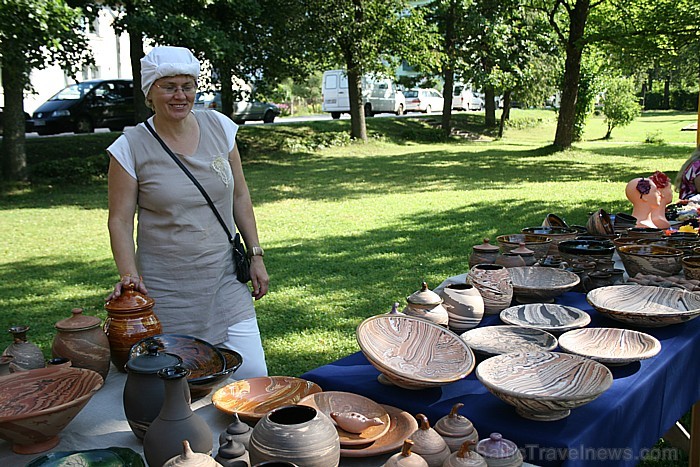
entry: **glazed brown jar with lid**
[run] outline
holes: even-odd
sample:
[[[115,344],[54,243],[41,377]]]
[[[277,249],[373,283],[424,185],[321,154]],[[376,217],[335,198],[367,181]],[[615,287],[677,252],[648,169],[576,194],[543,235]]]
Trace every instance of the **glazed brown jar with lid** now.
[[[89,369],[97,372],[105,380],[109,371],[110,363],[110,346],[107,336],[102,328],[102,322],[99,317],[84,315],[82,308],[73,308],[71,317],[58,321],[55,325],[57,332],[52,344],[52,354],[54,358],[62,357],[70,360],[73,367]]]
[[[124,366],[129,358],[129,352],[132,345],[144,338],[163,333],[161,323],[153,312],[153,307],[155,303],[153,299],[135,290],[135,286],[133,283],[124,287],[120,296],[107,302],[105,306],[108,316],[104,324],[104,331],[108,338],[111,352],[111,359],[119,371],[125,372]]]
[[[494,264],[499,255],[500,250],[498,246],[492,245],[489,238],[484,238],[482,244],[473,246],[472,249],[473,250],[469,258],[469,266],[470,268],[477,264]]]

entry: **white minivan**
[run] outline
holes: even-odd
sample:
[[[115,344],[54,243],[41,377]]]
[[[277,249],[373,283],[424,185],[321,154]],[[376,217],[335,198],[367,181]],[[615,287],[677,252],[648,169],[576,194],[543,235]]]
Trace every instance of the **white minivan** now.
[[[456,84],[454,88],[452,104],[452,108],[458,110],[482,110],[484,105],[484,101],[477,93],[472,91],[469,87],[462,84]]]
[[[401,116],[405,110],[405,97],[392,80],[387,78],[375,78],[367,76],[362,78],[363,108],[366,116],[372,116],[379,113],[393,113]],[[322,86],[322,111],[331,113],[332,119],[338,119],[342,113],[350,113],[347,75],[344,70],[329,70],[324,72]]]

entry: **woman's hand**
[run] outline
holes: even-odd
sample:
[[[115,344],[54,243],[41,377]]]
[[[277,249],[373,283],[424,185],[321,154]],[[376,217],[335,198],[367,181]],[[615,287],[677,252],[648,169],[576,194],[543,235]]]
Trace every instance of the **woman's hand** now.
[[[106,298],[106,302],[120,297],[122,292],[124,288],[131,284],[134,284],[134,290],[135,290],[143,294],[149,294],[142,279],[140,276],[133,275],[129,274],[126,274],[121,277],[120,281],[115,284],[113,292]]]
[[[253,297],[256,301],[260,299],[268,292],[269,286],[269,278],[263,260],[262,256],[252,256],[251,261],[250,268],[251,280],[253,288]]]

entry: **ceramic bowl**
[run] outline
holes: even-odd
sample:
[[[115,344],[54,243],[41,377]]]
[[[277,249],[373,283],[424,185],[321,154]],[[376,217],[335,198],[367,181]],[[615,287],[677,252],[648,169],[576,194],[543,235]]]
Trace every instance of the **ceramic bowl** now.
[[[571,354],[552,352],[516,352],[492,357],[481,362],[476,369],[476,376],[489,391],[505,402],[515,407],[518,414],[525,418],[543,421],[559,420],[568,416],[571,409],[579,407],[594,400],[611,386],[613,379],[611,372],[607,367],[590,359]]]
[[[508,269],[513,285],[513,293],[516,300],[520,303],[536,303],[553,302],[554,298],[572,289],[579,284],[580,280],[579,276],[572,272],[560,269],[534,266],[528,266],[526,267],[516,267]]]
[[[209,394],[216,384],[221,382],[237,369],[240,365],[227,369],[226,359],[220,350],[211,344],[201,339],[192,336],[175,334],[160,334],[142,339],[133,345],[129,353],[129,358],[148,353],[147,347],[153,343],[157,345],[159,351],[176,355],[183,360],[182,365],[191,371],[188,381],[192,399],[196,400]]]
[[[614,225],[610,216],[605,210],[599,208],[599,210],[590,215],[585,227],[590,235],[614,235],[615,233]]]
[[[557,338],[545,331],[534,328],[527,328],[509,325],[498,326],[489,326],[473,329],[462,334],[461,337],[474,352],[490,357],[496,355],[520,351],[537,351],[541,350],[548,351],[557,348]]]
[[[558,244],[558,248],[561,256],[568,261],[580,260],[585,261],[594,261],[602,258],[611,259],[615,251],[615,246],[610,240],[591,240],[577,239],[563,241]]]
[[[335,391],[328,391],[311,394],[301,399],[297,404],[310,406],[330,417],[331,412],[343,413],[348,412],[354,412],[359,413],[370,419],[377,418],[384,424],[367,427],[360,433],[352,433],[344,430],[336,424],[340,441],[342,447],[365,445],[374,441],[385,435],[389,430],[391,421],[388,413],[385,408],[368,398],[354,393]]]
[[[566,228],[569,228],[568,224],[559,216],[549,212],[546,216],[542,224],[543,227]]]
[[[212,396],[212,403],[218,410],[231,415],[236,413],[242,421],[255,423],[273,409],[287,405],[294,404],[310,394],[321,392],[321,387],[314,383],[303,379],[287,376],[271,376],[238,380],[219,389]]]
[[[618,321],[629,324],[642,327],[659,327],[686,322],[700,315],[700,295],[680,289],[651,286],[629,285],[617,285],[594,289],[586,294],[586,299],[598,312]]]
[[[682,269],[682,261],[683,252],[677,249],[651,245],[623,245],[618,248],[618,252],[627,273],[629,277],[634,277],[638,274],[651,274],[663,277],[673,276],[679,274]]]
[[[579,233],[576,229],[557,227],[530,227],[528,228],[523,228],[521,233],[535,235],[544,235],[552,240],[548,251],[548,255],[558,255],[558,244],[562,241],[575,239]]]
[[[679,238],[665,237],[660,238],[639,238],[637,242],[638,245],[650,245],[663,246],[663,247],[679,249],[683,252],[683,256],[689,256],[693,255],[693,248],[700,246],[700,243],[696,240],[691,240]]]
[[[690,256],[682,257],[682,268],[686,279],[695,280],[700,280],[700,255],[694,255]]]
[[[59,434],[84,407],[103,384],[103,379],[98,373],[88,369],[55,366],[45,368],[29,370],[0,377],[0,437],[12,443],[12,450],[19,454],[34,454],[51,449],[59,443]]]
[[[390,419],[390,427],[386,434],[369,444],[354,446],[341,446],[341,457],[361,458],[368,457],[372,457],[399,451],[402,446],[404,441],[412,435],[418,428],[418,424],[416,418],[407,412],[392,406],[382,404],[382,407],[388,412]]]
[[[663,235],[663,229],[658,228],[640,227],[631,227],[626,230],[628,236],[635,238],[661,238]]]
[[[438,325],[422,319],[398,315],[378,315],[366,319],[357,327],[356,334],[358,343],[363,353],[370,363],[395,385],[409,389],[418,389],[441,386],[464,378],[473,370],[475,362],[473,352],[458,335]]]
[[[497,241],[501,250],[501,253],[508,253],[512,250],[519,248],[521,243],[525,243],[525,247],[533,251],[536,258],[540,259],[546,256],[552,243],[552,239],[543,235],[534,235],[521,233],[521,234],[502,235],[497,237]]]
[[[500,319],[505,323],[523,327],[540,329],[554,333],[559,333],[587,326],[591,320],[590,315],[582,310],[574,307],[555,304],[527,304],[510,307],[504,310],[500,314]]]
[[[584,357],[609,365],[622,365],[641,360],[650,358],[658,354],[661,349],[661,344],[656,338],[648,334],[632,330],[616,328],[586,328],[566,332],[559,337],[559,344],[561,349],[567,352]]]

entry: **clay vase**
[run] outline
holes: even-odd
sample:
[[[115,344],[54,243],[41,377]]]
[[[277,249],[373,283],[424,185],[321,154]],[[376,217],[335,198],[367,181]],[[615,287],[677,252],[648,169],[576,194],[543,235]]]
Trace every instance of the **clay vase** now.
[[[190,405],[185,396],[187,385],[187,378],[191,371],[181,366],[175,366],[162,369],[158,372],[158,376],[163,380],[165,388],[165,396],[163,405],[158,416],[150,425],[143,439],[143,447],[146,460],[150,466],[160,466],[173,457],[182,452],[182,442],[187,439],[193,452],[211,455],[213,444],[212,432],[206,422],[202,417],[191,410]]]
[[[45,367],[45,359],[41,350],[34,344],[27,341],[26,334],[30,326],[13,326],[8,330],[13,336],[13,342],[4,350],[3,355],[10,355],[14,357],[9,366],[11,372],[21,371]]]
[[[225,431],[220,434],[219,441],[219,445],[224,445],[229,436],[235,441],[241,443],[246,450],[249,449],[249,445],[252,429],[249,425],[241,421],[237,413],[233,413],[233,420],[227,427]]]
[[[223,467],[216,460],[205,454],[197,453],[193,452],[187,440],[182,441],[183,448],[181,454],[172,458],[165,463],[162,467]]]
[[[420,455],[410,452],[414,444],[412,440],[406,439],[403,444],[401,452],[393,455],[387,460],[383,467],[428,467],[428,464]]]
[[[491,433],[490,437],[478,442],[476,449],[477,453],[481,455],[486,461],[489,467],[520,467],[523,463],[523,457],[516,444],[509,440],[502,438],[501,433]]]
[[[11,373],[10,370],[10,364],[14,359],[15,358],[11,355],[4,355],[0,356],[0,377],[9,375]]]
[[[478,453],[472,450],[472,447],[476,445],[476,442],[470,441],[466,441],[460,446],[459,450],[450,455],[443,465],[443,467],[488,467],[486,460]]]
[[[524,259],[520,255],[515,253],[510,252],[499,255],[495,262],[495,264],[501,265],[507,268],[517,267],[521,267],[526,266]]]
[[[484,302],[484,312],[486,315],[497,314],[504,309],[510,306],[513,295],[513,287],[509,272],[504,266],[492,264],[478,264],[471,268],[467,277],[467,282],[473,285],[480,293]]]
[[[128,360],[130,350],[133,344],[144,338],[162,333],[162,327],[160,322],[153,312],[154,300],[136,291],[134,284],[130,284],[124,288],[120,297],[109,301],[104,306],[108,314],[104,324],[104,331],[108,338],[112,361],[119,371],[126,372],[124,366]]]
[[[443,300],[443,306],[446,310],[448,314],[448,325],[450,329],[456,332],[462,332],[475,327],[481,322],[484,314],[484,302],[479,292],[472,284],[450,284],[440,291],[440,295]]]
[[[128,373],[123,392],[123,407],[126,418],[132,431],[139,439],[143,439],[151,423],[158,417],[165,399],[165,386],[162,379],[158,376],[158,372],[163,369],[179,365],[183,362],[179,356],[158,352],[158,346],[154,344],[148,346],[148,353],[133,358],[127,362],[126,367]],[[188,401],[189,387],[185,385],[187,392],[184,398]]]
[[[469,258],[469,266],[470,268],[477,264],[494,264],[500,252],[499,246],[491,245],[489,238],[484,238],[482,244],[473,246],[472,249],[473,250]]]
[[[52,356],[70,359],[73,367],[89,369],[97,372],[104,380],[108,376],[110,365],[110,350],[109,341],[101,326],[102,322],[99,318],[82,314],[83,310],[79,308],[73,308],[71,317],[58,321],[55,325],[57,332],[52,344]]]
[[[471,442],[475,445],[479,440],[478,433],[471,421],[457,412],[463,407],[463,403],[457,403],[452,408],[449,414],[441,418],[435,425],[435,430],[443,437],[451,452],[459,451],[463,444],[467,442]]]
[[[248,467],[248,458],[246,449],[242,443],[235,441],[231,435],[228,435],[224,443],[221,444],[214,460],[219,463],[223,467]]]
[[[403,311],[405,315],[421,318],[442,326],[447,326],[449,319],[447,311],[442,305],[442,298],[437,294],[428,288],[427,284],[424,280],[420,289],[407,297],[407,305]]]
[[[269,460],[285,460],[304,467],[338,467],[340,460],[340,443],[338,433],[330,418],[312,407],[299,405],[278,407],[269,412],[254,426],[250,441],[249,455],[251,464],[255,464]]]
[[[419,414],[415,416],[419,423],[419,428],[409,437],[414,443],[413,452],[420,455],[427,463],[429,467],[441,467],[450,454],[450,450],[443,438],[430,426],[427,417],[423,414]]]

